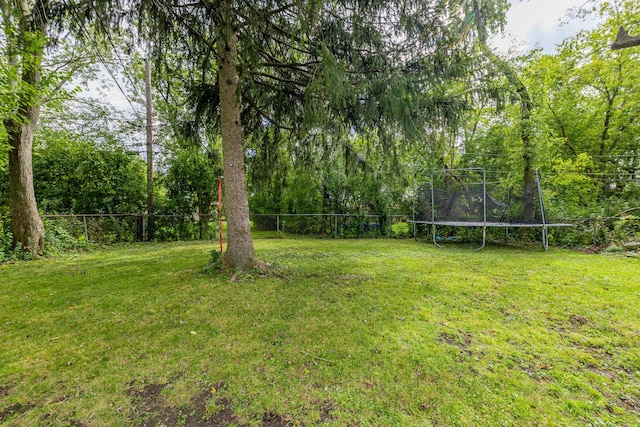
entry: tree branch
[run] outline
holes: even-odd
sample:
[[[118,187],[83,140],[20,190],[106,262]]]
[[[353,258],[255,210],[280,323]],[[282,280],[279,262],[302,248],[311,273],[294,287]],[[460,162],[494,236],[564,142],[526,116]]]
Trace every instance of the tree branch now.
[[[286,126],[274,119],[267,113],[258,106],[253,100],[253,99],[245,95],[243,97],[249,104],[253,108],[264,118],[275,125],[283,129],[290,131],[296,130],[292,127]]]
[[[636,46],[640,46],[640,36],[630,36],[627,30],[622,26],[619,29],[616,40],[611,46],[611,50],[617,50]]]

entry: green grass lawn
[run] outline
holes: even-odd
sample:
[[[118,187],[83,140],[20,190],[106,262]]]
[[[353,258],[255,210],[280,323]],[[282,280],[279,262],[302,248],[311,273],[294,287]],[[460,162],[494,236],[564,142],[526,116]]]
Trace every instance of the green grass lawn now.
[[[427,243],[408,240],[256,239],[258,256],[273,265],[267,275],[213,276],[202,273],[214,243],[135,244],[70,257],[0,265],[0,424],[9,426],[308,425],[444,426],[551,425],[640,425],[640,260],[619,256],[582,254],[554,248],[545,253],[537,247],[489,247],[480,252],[457,244],[439,250]]]

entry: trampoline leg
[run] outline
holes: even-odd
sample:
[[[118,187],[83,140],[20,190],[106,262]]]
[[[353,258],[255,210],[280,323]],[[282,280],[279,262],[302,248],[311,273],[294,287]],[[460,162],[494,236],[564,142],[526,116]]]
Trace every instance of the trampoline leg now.
[[[543,248],[545,251],[548,250],[548,231],[546,226],[543,226],[542,231],[542,238]]]
[[[432,226],[432,237],[434,245],[438,247],[439,248],[441,248],[441,245],[438,244],[436,240],[436,226],[434,223]]]
[[[482,241],[482,246],[476,249],[478,251],[484,248],[486,244],[486,226],[483,226],[482,236],[483,234]]]

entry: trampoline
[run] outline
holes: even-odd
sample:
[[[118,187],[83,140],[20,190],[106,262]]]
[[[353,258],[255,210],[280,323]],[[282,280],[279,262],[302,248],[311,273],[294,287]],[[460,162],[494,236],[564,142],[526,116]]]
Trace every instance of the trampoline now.
[[[504,228],[507,235],[510,228],[539,228],[541,232],[543,249],[548,250],[548,231],[550,227],[569,227],[573,224],[561,223],[548,223],[541,188],[539,172],[535,170],[535,189],[537,193],[537,203],[525,218],[522,195],[514,194],[513,190],[500,182],[488,182],[485,170],[481,168],[463,168],[459,169],[446,169],[433,172],[429,183],[418,186],[414,207],[414,212],[412,221],[414,237],[417,238],[417,225],[423,224],[431,227],[433,242],[437,247],[442,247],[438,242],[437,226],[458,227],[471,227],[482,228],[482,242],[477,251],[486,246],[487,228]]]

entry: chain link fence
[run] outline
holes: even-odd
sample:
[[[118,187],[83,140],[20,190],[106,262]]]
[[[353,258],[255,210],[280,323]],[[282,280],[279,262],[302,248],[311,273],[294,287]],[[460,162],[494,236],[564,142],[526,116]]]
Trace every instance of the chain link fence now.
[[[67,214],[65,215],[42,215],[49,226],[65,232],[79,241],[105,244],[151,240],[161,241],[190,240],[207,240],[217,238],[219,231],[218,215],[158,215],[136,214]],[[286,235],[307,235],[338,238],[381,237],[405,238],[413,237],[405,215],[382,216],[378,215],[329,214],[252,214],[250,217],[252,229],[259,236],[282,237]]]
[[[107,244],[150,240],[165,241],[211,240],[219,238],[218,215],[197,216],[191,215],[150,215],[134,214],[107,214],[43,215],[48,236],[53,231],[55,236],[61,233],[76,242]],[[412,238],[427,238],[430,232],[429,227],[409,225],[407,216],[401,215],[308,214],[252,214],[250,218],[255,237],[275,238],[290,235],[303,235],[332,238]],[[550,230],[550,245],[573,247],[606,247],[613,244],[622,247],[630,243],[640,245],[640,207],[627,210],[616,215],[607,217],[569,218],[561,221],[572,223],[575,227]],[[499,241],[506,239],[503,233],[491,237]],[[4,232],[8,232],[8,225],[4,223]],[[154,229],[151,237],[149,232],[150,225]]]

